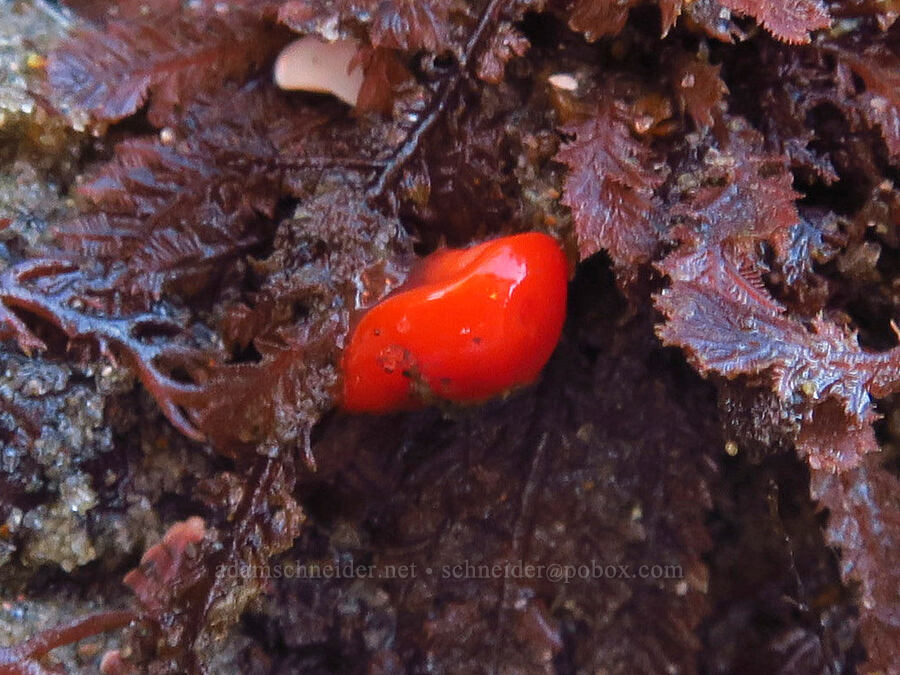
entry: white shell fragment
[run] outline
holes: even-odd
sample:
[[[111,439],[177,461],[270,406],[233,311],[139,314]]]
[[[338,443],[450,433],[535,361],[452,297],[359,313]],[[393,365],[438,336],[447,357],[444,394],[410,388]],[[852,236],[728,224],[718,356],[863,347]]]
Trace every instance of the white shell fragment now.
[[[274,69],[274,81],[280,88],[288,90],[299,90],[332,94],[351,105],[355,105],[364,77],[362,69],[357,63],[350,71],[350,65],[357,53],[359,45],[357,41],[347,39],[328,42],[316,36],[306,36],[295,41],[283,49],[276,61]]]
[[[563,91],[576,91],[578,88],[578,81],[573,75],[566,73],[557,73],[549,76],[547,79],[552,86]]]

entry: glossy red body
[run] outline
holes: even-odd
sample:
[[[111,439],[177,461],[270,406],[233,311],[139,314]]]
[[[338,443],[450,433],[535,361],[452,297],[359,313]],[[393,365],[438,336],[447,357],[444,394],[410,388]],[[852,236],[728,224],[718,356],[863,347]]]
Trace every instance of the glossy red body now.
[[[568,272],[567,261],[557,241],[545,234],[529,233],[492,240],[466,249],[442,249],[424,258],[402,287],[366,312],[355,325],[343,358],[343,409],[358,412],[385,412],[420,408],[435,397],[457,402],[477,402],[534,381],[556,347],[565,320]]]

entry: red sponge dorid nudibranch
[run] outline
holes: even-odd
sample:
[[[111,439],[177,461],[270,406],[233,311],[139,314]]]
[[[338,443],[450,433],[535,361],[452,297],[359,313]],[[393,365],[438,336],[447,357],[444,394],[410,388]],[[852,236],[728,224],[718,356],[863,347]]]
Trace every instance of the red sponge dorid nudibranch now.
[[[402,287],[365,312],[353,328],[342,361],[343,378],[341,406],[351,412],[386,412],[421,408],[431,400],[442,399],[460,403],[476,403],[534,381],[552,353],[560,337],[566,313],[568,262],[557,240],[545,234],[533,232],[495,239],[464,249],[442,249],[422,259]]]

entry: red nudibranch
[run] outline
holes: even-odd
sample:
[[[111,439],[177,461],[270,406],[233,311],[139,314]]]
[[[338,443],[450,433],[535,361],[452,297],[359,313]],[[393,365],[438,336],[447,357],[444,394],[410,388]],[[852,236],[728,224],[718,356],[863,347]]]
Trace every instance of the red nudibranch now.
[[[365,312],[353,328],[342,360],[343,384],[341,407],[351,412],[385,412],[417,409],[438,398],[464,404],[479,402],[534,381],[552,353],[560,337],[566,313],[568,263],[558,241],[547,235],[534,232],[500,238],[464,249],[441,249],[423,259],[399,289]]]

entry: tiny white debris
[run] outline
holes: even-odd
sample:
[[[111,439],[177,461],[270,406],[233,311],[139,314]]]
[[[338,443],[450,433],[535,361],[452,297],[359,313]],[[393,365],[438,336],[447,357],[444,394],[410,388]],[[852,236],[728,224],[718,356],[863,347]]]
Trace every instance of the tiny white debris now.
[[[345,39],[327,42],[316,36],[306,36],[292,43],[283,49],[275,63],[274,72],[275,83],[282,89],[307,91],[332,94],[351,105],[355,105],[363,82],[362,68],[357,64],[351,72],[350,66],[358,50],[358,43],[354,40]]]
[[[548,82],[554,87],[566,91],[576,91],[578,88],[578,81],[573,75],[566,73],[556,73],[548,77]]]
[[[643,515],[642,504],[635,504],[632,508],[630,516],[632,521],[636,522],[642,519]]]
[[[329,42],[337,41],[340,37],[339,28],[339,20],[337,15],[335,14],[318,26],[318,34],[325,40]],[[360,15],[359,20],[365,20],[365,18]]]
[[[876,112],[884,113],[889,106],[889,101],[885,98],[881,96],[875,96],[870,99],[869,104],[872,109]]]

